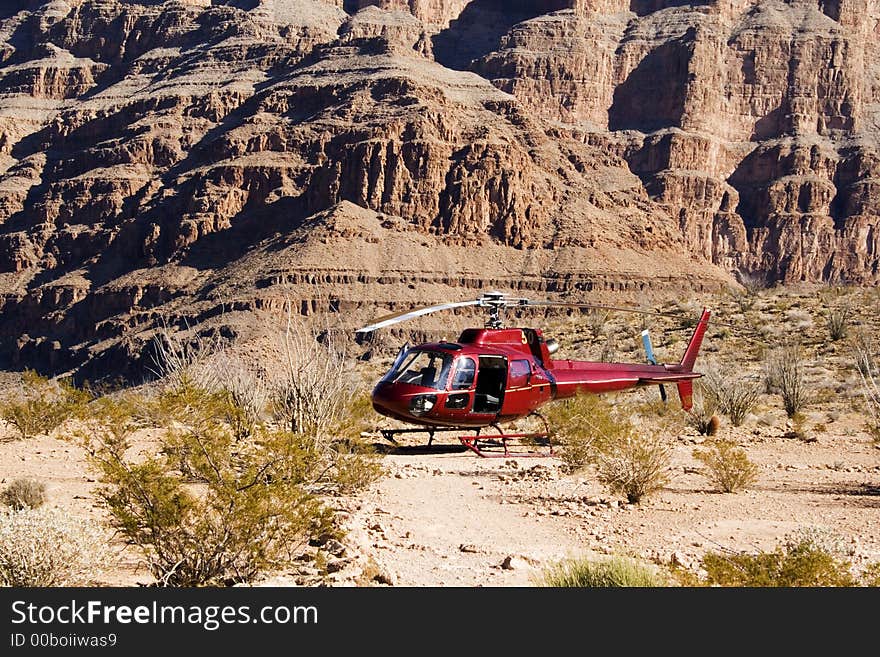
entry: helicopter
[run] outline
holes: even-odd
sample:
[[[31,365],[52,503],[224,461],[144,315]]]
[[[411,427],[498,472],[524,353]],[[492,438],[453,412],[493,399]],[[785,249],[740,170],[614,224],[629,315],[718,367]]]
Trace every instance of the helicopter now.
[[[397,445],[395,436],[405,433],[428,433],[429,448],[437,431],[472,432],[458,437],[462,445],[482,457],[541,456],[553,454],[549,426],[538,410],[546,404],[585,393],[596,394],[658,384],[662,399],[666,401],[665,384],[675,384],[683,410],[692,409],[693,381],[703,375],[693,369],[712,312],[704,307],[680,362],[673,364],[657,364],[648,332],[641,332],[648,363],[614,363],[553,359],[560,346],[557,340],[545,338],[540,328],[505,328],[501,315],[510,308],[549,307],[600,309],[658,315],[668,314],[600,304],[536,301],[491,291],[476,299],[426,306],[385,316],[356,331],[362,337],[377,330],[434,312],[473,306],[485,309],[489,313],[484,328],[466,328],[456,340],[402,346],[390,369],[373,389],[371,399],[374,411],[417,428],[380,430],[385,439]],[[534,415],[544,422],[545,432],[505,433],[499,426]],[[545,446],[549,451],[512,452],[509,443]],[[492,427],[499,435],[481,435],[482,430]]]

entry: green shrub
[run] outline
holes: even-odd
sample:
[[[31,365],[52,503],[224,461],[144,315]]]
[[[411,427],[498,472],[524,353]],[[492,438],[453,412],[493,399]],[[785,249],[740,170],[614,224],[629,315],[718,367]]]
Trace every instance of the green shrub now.
[[[90,397],[88,393],[76,389],[69,381],[63,380],[54,381],[29,370],[22,373],[20,389],[18,393],[0,403],[0,417],[18,430],[22,439],[49,433],[68,419],[82,412]]]
[[[106,559],[106,538],[99,528],[87,521],[73,517],[58,508],[44,508],[0,511],[0,586],[38,587],[86,585],[92,583],[98,575]]]
[[[585,559],[572,559],[563,561],[547,569],[539,581],[541,585],[549,587],[661,587],[669,585],[666,578],[649,565],[624,557],[617,556],[606,560],[596,561]]]
[[[10,507],[15,510],[21,510],[27,508],[38,508],[46,502],[46,487],[44,483],[35,480],[23,478],[19,478],[11,482],[2,495],[2,501],[5,505]]]
[[[709,553],[704,556],[702,563],[708,583],[723,586],[746,587],[840,587],[856,586],[858,582],[850,572],[850,563],[814,538],[803,536],[787,542],[772,552],[762,552],[755,554],[733,554]]]
[[[616,440],[619,436],[632,431],[632,425],[628,418],[623,417],[616,413],[612,405],[603,398],[593,394],[583,393],[575,397],[558,402],[548,407],[545,415],[553,431],[552,441],[561,447],[560,456],[569,471],[577,471],[596,461],[603,446]]]
[[[695,449],[692,455],[707,467],[706,477],[724,493],[736,492],[745,488],[756,481],[758,473],[758,467],[749,460],[745,450],[737,446],[735,442],[724,440],[716,440],[709,444],[706,449]]]
[[[231,396],[198,388],[183,379],[151,403],[141,398],[102,399],[94,408],[94,413],[79,435],[92,463],[99,469],[105,486],[99,495],[111,514],[113,526],[143,552],[150,570],[161,585],[192,586],[248,582],[264,571],[285,564],[311,537],[336,535],[329,512],[314,494],[331,470],[308,437],[259,425],[248,437],[238,437],[229,422]],[[148,406],[150,417],[161,425],[158,454],[138,457],[129,454],[130,436],[145,424],[138,412]]]

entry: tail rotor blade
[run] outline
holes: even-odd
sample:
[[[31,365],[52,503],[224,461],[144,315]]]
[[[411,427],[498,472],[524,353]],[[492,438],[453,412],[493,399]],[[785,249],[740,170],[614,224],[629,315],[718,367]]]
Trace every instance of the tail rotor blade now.
[[[641,334],[643,345],[645,350],[648,363],[656,366],[657,362],[649,332],[646,328]],[[665,403],[667,402],[667,394],[664,385],[660,383],[659,388],[661,400]]]

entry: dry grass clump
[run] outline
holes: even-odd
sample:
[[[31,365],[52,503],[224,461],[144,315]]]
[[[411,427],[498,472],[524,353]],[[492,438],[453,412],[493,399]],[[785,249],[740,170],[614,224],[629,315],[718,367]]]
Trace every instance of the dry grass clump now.
[[[658,436],[633,431],[619,436],[614,440],[607,442],[599,452],[597,459],[599,480],[608,486],[613,493],[623,494],[629,503],[637,503],[644,497],[661,489],[669,482],[671,453],[669,446]]]
[[[843,305],[841,306],[829,309],[826,315],[826,322],[829,332],[829,336],[832,341],[838,341],[848,337],[852,311],[849,305]]]
[[[663,587],[669,585],[668,580],[652,566],[626,557],[617,556],[599,561],[584,559],[567,559],[546,569],[538,581],[539,585],[548,587],[579,588],[588,587],[592,588],[631,587]]]
[[[687,424],[696,430],[700,435],[714,436],[720,428],[720,421],[716,413],[717,409],[716,402],[712,399],[707,399],[704,395],[699,392],[695,392],[693,399],[693,405],[691,411],[687,414],[686,419]]]

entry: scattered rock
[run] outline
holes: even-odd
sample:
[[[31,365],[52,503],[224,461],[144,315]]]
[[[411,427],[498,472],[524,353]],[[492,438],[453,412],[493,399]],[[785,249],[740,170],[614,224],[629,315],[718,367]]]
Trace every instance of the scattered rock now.
[[[503,570],[520,570],[531,567],[529,563],[524,557],[517,555],[508,555],[503,561],[500,566]]]
[[[345,553],[346,549],[344,545],[338,541],[334,539],[330,539],[323,546],[324,550],[330,554],[335,557],[342,557]]]

